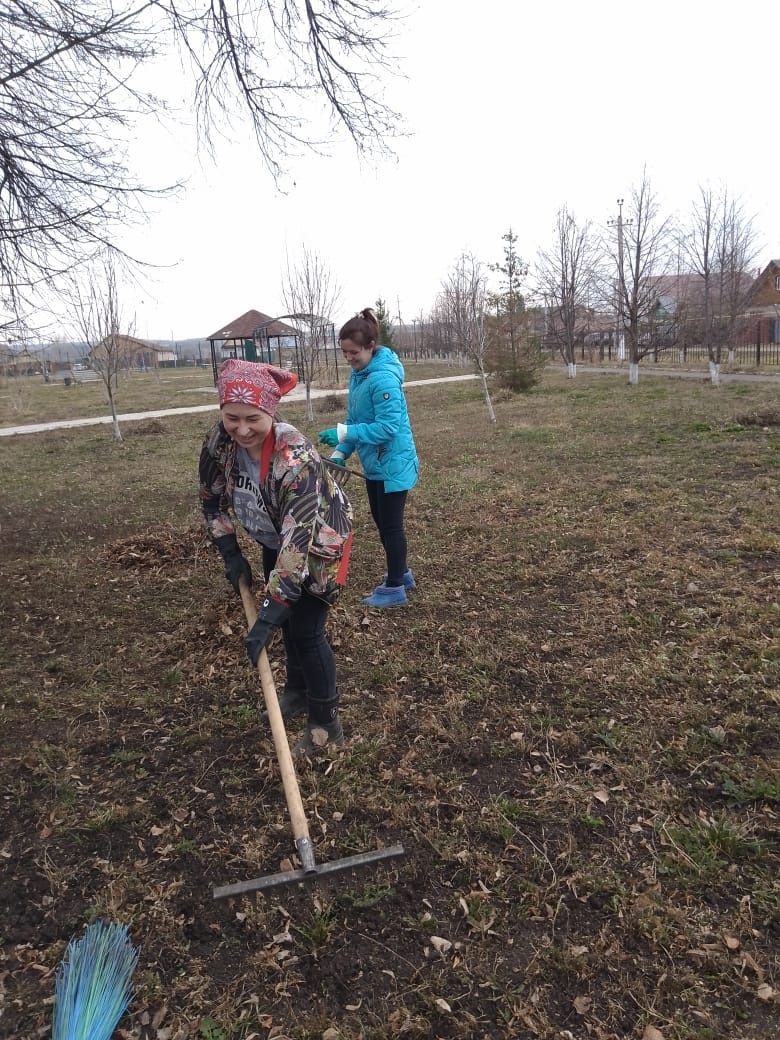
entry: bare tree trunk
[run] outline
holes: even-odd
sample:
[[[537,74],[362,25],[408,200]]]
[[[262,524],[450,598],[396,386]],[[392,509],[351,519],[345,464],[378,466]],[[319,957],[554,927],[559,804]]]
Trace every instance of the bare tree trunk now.
[[[482,388],[483,396],[490,421],[496,423],[496,417],[489,389],[486,372],[481,363],[478,367]]]
[[[112,418],[112,427],[114,439],[118,442],[122,442],[123,440],[118,419],[116,405],[112,389],[109,387],[107,391]]]

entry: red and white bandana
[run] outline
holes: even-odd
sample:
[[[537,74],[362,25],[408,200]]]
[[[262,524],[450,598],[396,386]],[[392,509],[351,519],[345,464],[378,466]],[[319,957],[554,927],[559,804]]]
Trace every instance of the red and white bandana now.
[[[218,377],[217,386],[220,407],[228,403],[238,403],[252,406],[274,417],[281,398],[297,385],[298,378],[295,373],[283,370],[272,365],[236,359],[229,359],[221,365]]]

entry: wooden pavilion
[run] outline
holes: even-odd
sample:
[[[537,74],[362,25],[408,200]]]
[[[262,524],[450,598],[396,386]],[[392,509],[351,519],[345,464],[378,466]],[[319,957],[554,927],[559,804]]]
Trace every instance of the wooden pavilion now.
[[[208,337],[215,386],[220,363],[229,358],[235,358],[252,361],[263,361],[300,372],[298,352],[299,334],[294,327],[255,309],[251,309],[225,325]]]

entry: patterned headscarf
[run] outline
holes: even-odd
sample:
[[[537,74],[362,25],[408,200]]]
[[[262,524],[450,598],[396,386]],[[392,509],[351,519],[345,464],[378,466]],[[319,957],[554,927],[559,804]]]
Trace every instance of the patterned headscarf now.
[[[227,403],[237,403],[250,405],[272,416],[276,413],[281,397],[297,386],[298,378],[295,373],[283,370],[272,365],[236,359],[229,359],[221,365],[218,377],[217,386],[220,407]]]

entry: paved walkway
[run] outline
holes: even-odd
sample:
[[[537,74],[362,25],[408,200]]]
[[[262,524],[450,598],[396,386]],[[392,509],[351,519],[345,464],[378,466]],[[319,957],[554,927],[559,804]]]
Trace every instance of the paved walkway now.
[[[0,437],[45,432],[53,430],[81,427],[113,423],[111,415],[103,416],[0,428]],[[207,405],[181,407],[120,414],[117,417],[120,425],[128,422],[214,411],[218,410],[219,405],[215,402]],[[440,377],[406,382],[404,386],[409,387],[469,380],[477,378],[473,373],[448,377]],[[311,392],[312,399],[336,395],[346,395],[347,389],[313,390]],[[286,402],[301,402],[306,400],[305,387],[299,387],[285,397]]]
[[[107,424],[113,421],[110,415],[0,428],[0,437],[46,432],[53,430]],[[181,407],[122,414],[118,415],[119,424],[136,421],[213,411],[219,408],[215,402],[207,405]],[[703,382],[710,381],[706,370],[692,371],[641,365],[640,370],[640,382],[647,377],[659,377],[697,380]],[[780,374],[730,373],[721,373],[721,383],[743,382],[780,384]],[[628,376],[628,366],[614,367],[577,364],[577,378],[595,374]],[[478,378],[474,373],[409,381],[403,386],[411,387],[471,380]],[[347,389],[311,390],[312,398],[347,394]],[[290,402],[305,402],[305,388],[299,386],[284,399]],[[216,392],[206,388],[205,392]]]

